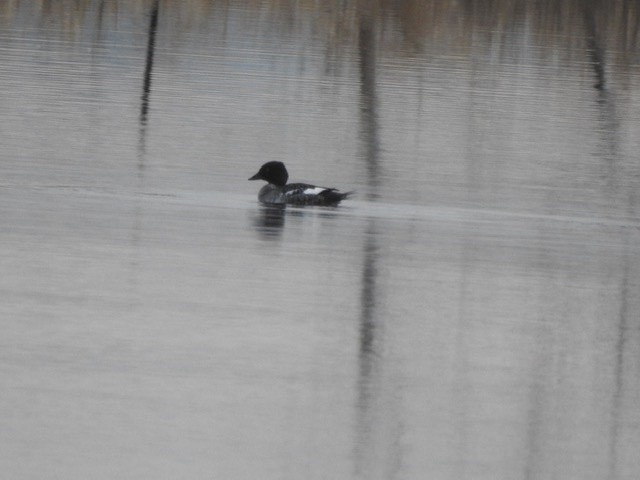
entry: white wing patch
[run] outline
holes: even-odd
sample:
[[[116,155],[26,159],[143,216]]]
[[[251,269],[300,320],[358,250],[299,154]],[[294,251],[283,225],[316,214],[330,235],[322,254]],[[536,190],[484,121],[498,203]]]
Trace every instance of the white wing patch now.
[[[322,187],[308,186],[310,187],[291,190],[285,194],[289,196],[308,195],[318,195],[323,192],[329,190],[326,188]]]
[[[313,188],[308,188],[300,192],[304,195],[317,195],[326,190],[326,188],[320,187],[311,187]]]

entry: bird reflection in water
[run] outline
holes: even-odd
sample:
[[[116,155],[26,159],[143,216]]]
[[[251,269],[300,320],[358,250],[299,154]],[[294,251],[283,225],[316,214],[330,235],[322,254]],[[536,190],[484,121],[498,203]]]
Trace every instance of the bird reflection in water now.
[[[285,205],[261,205],[254,219],[254,225],[256,229],[262,237],[268,239],[278,237],[281,235],[285,217]]]

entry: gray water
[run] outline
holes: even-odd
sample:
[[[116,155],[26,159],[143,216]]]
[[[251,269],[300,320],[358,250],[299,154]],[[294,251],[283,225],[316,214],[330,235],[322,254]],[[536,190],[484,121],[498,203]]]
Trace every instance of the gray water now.
[[[640,91],[639,12],[634,2],[446,2],[93,1],[27,2],[0,3],[0,329],[0,475],[6,479],[67,479],[637,479],[640,475]],[[263,162],[278,159],[287,164],[291,178],[358,192],[338,208],[265,208],[257,203],[258,182],[247,182]]]

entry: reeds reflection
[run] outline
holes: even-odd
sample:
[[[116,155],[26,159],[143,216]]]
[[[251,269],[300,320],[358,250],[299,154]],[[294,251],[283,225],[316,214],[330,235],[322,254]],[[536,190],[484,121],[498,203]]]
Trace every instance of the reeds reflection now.
[[[151,91],[151,85],[154,55],[155,51],[155,40],[157,31],[159,11],[159,0],[155,0],[152,5],[149,16],[150,17],[149,24],[146,57],[143,82],[143,91],[141,101],[140,121],[141,125],[146,125],[149,107],[149,98]]]
[[[640,3],[628,0],[606,1],[594,0],[551,0],[532,2],[520,0],[463,0],[456,2],[442,0],[393,2],[389,0],[360,1],[296,2],[246,0],[233,2],[226,0],[193,0],[185,1],[165,0],[160,2],[160,7],[165,14],[162,21],[171,26],[171,34],[174,38],[228,15],[231,8],[240,9],[253,18],[258,14],[270,17],[283,32],[299,29],[306,20],[312,22],[312,32],[329,47],[327,51],[336,54],[340,47],[355,45],[360,37],[361,21],[364,15],[380,28],[381,54],[412,55],[430,49],[442,54],[451,49],[471,49],[482,38],[502,41],[512,33],[515,25],[522,25],[544,45],[550,48],[562,47],[569,56],[574,48],[582,49],[595,37],[605,40],[604,49],[615,52],[617,68],[626,68],[637,62],[640,21]],[[152,8],[153,0],[105,0],[25,1],[15,0],[0,3],[0,21],[6,24],[32,22],[44,26],[56,25],[68,34],[81,34],[84,29],[91,28],[99,11],[106,23],[137,17],[143,26],[142,16]]]

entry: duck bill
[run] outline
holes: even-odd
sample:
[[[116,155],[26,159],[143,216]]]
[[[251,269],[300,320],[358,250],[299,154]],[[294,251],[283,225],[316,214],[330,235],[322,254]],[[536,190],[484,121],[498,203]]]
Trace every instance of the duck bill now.
[[[259,173],[256,173],[256,174],[248,179],[248,180],[252,181],[253,180],[259,180],[260,178]]]

